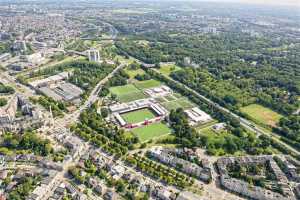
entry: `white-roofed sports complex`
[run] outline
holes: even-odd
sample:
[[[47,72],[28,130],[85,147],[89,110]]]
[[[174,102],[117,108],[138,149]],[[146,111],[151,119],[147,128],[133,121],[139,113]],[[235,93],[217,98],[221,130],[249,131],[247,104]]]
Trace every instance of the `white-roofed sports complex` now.
[[[166,96],[173,93],[173,92],[169,87],[165,86],[161,86],[149,89],[146,89],[144,92],[150,96],[149,98],[141,99],[133,101],[126,103],[117,103],[110,106],[109,109],[111,113],[111,117],[122,127],[127,128],[125,129],[130,129],[147,125],[156,122],[163,120],[168,116],[170,110],[164,107],[157,99],[159,97]],[[184,113],[186,113],[189,120],[190,125],[194,126],[201,123],[205,123],[212,120],[211,116],[201,110],[197,107],[192,107],[194,108],[185,109]]]

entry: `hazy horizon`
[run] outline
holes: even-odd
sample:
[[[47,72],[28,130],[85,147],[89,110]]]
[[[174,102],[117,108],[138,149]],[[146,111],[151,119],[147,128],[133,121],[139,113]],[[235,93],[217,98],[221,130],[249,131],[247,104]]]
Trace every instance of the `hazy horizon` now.
[[[195,2],[220,2],[227,3],[225,2],[232,3],[236,3],[253,4],[270,5],[274,5],[281,6],[279,5],[286,6],[300,6],[300,0],[258,0],[171,0],[173,1],[180,1],[184,2],[185,1],[190,2],[194,1]],[[40,1],[38,0],[0,0],[0,3],[7,2],[23,2],[36,1]],[[66,0],[69,1],[75,1],[73,2],[80,1],[97,1],[101,2],[102,0]],[[50,0],[53,1],[62,1],[60,0]],[[152,0],[145,0],[145,1],[149,1],[151,2]],[[161,0],[163,1],[170,1],[170,0]],[[135,1],[133,0],[128,0],[131,1]],[[159,1],[157,0],[153,0],[154,1]],[[119,1],[121,0],[117,0],[115,1]],[[299,9],[300,12],[300,7]]]
[[[221,2],[236,3],[253,4],[267,5],[288,6],[295,6],[300,7],[300,0],[282,0],[284,1],[276,0],[187,0],[187,1],[210,2]],[[300,13],[300,9],[299,7],[299,11]],[[183,1],[185,0],[182,0]]]

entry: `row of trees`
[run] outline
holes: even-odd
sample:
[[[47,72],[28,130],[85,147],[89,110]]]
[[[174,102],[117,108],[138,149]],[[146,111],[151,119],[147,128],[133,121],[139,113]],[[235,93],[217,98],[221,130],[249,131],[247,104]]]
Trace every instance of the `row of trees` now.
[[[7,99],[5,98],[0,98],[0,107],[5,106],[7,103]]]
[[[36,186],[40,180],[42,178],[39,176],[35,177],[22,177],[18,184],[15,188],[12,189],[12,191],[8,192],[7,197],[10,200],[25,200],[28,195],[30,195],[31,192]]]
[[[137,36],[137,40],[143,39],[149,41],[148,45],[143,45],[135,41],[134,37],[124,41],[120,41],[118,47],[123,54],[124,52],[145,62],[153,63],[157,63],[169,60],[177,62],[178,65],[190,67],[189,64],[183,62],[185,57],[190,57],[192,61],[199,65],[198,69],[193,69],[188,68],[183,71],[173,72],[172,77],[200,92],[221,105],[225,106],[243,116],[243,114],[238,111],[240,107],[254,103],[258,103],[281,113],[288,117],[284,120],[288,122],[292,118],[292,113],[299,108],[300,104],[298,98],[300,94],[300,84],[298,74],[300,64],[298,59],[300,51],[299,45],[288,45],[292,42],[288,39],[275,40],[269,37],[260,37],[254,38],[247,34],[237,32],[228,34],[227,33],[216,35],[190,35],[180,34],[171,36],[167,33],[157,32],[159,33],[149,33]],[[277,131],[285,137],[285,135],[294,135],[293,137],[298,137],[298,133],[295,135],[290,127],[280,124]]]
[[[109,79],[109,81],[105,83],[105,84],[102,88],[99,94],[100,97],[104,97],[108,95],[109,93],[109,88],[115,86],[119,86],[126,85],[127,83],[127,79],[130,78],[128,74],[122,69],[118,71],[113,77]]]
[[[43,139],[36,135],[36,133],[32,132],[25,132],[24,134],[20,134],[6,133],[3,136],[1,142],[1,154],[10,154],[17,150],[19,152],[24,151],[31,152],[37,155],[46,156],[51,155],[49,154],[53,153],[53,148],[50,141],[47,139]]]
[[[214,118],[220,121],[228,123],[228,131],[233,134],[227,136],[221,140],[215,140],[214,143],[208,138],[202,136],[202,138],[195,138],[191,137],[193,134],[195,132],[189,129],[183,119],[187,116],[181,111],[173,111],[173,116],[177,116],[180,120],[175,120],[174,122],[184,125],[178,127],[180,135],[182,138],[176,139],[176,141],[189,146],[194,145],[200,146],[204,147],[208,149],[208,153],[216,154],[218,149],[222,149],[223,153],[221,154],[231,154],[237,151],[244,151],[250,154],[256,155],[259,154],[268,154],[272,153],[271,149],[272,147],[279,150],[280,152],[291,155],[298,159],[298,156],[284,146],[279,143],[275,140],[267,136],[262,135],[257,139],[255,135],[244,130],[240,124],[238,120],[232,117],[228,114],[214,106],[208,104],[203,101],[194,93],[188,90],[184,87],[177,83],[173,80],[169,79],[155,71],[150,69],[144,68],[144,70],[154,78],[159,80],[165,83],[174,90],[183,95],[188,97],[192,101],[196,104],[204,111],[209,114]],[[184,134],[193,139],[185,140]],[[181,127],[188,130],[180,130],[180,127]],[[187,141],[186,143],[183,141]]]
[[[94,104],[91,108],[81,113],[80,117],[80,121],[77,125],[72,127],[71,130],[73,131],[82,138],[92,143],[117,156],[121,156],[127,153],[128,149],[133,149],[133,145],[138,142],[138,137],[126,137],[123,129],[119,129],[117,126],[107,123],[101,115],[97,113],[97,109]]]
[[[45,96],[41,96],[37,99],[33,98],[30,98],[32,102],[36,104],[37,103],[41,105],[47,109],[49,112],[51,106],[51,110],[54,117],[60,117],[64,115],[63,111],[67,111],[67,103],[66,103],[62,101],[56,101],[50,97]]]
[[[3,84],[0,82],[0,93],[3,94],[13,94],[15,92],[14,88],[10,87],[12,86],[7,86]]]
[[[171,110],[169,117],[170,124],[177,138],[177,142],[181,144],[186,147],[191,147],[196,146],[199,140],[198,139],[198,135],[195,129],[191,128],[189,125],[187,117],[182,108],[180,108],[176,110]]]
[[[132,156],[130,155],[129,154],[126,158],[126,162],[144,173],[145,173],[153,177],[158,180],[166,183],[169,185],[174,185],[181,188],[184,188],[193,184],[193,179],[186,176],[180,173],[175,170],[163,165],[153,161],[147,158],[140,156],[136,154]]]

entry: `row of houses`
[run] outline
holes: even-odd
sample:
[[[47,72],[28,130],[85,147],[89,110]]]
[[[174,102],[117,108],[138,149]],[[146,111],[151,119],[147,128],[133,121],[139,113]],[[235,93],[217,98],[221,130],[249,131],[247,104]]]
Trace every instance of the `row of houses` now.
[[[263,200],[280,200],[285,199],[294,200],[295,198],[293,193],[291,189],[288,184],[288,180],[280,169],[275,161],[274,161],[272,156],[266,155],[268,156],[255,156],[233,157],[227,157],[221,158],[217,160],[217,167],[220,174],[220,180],[221,186],[230,191],[237,193],[241,195],[252,199]],[[242,166],[263,164],[268,165],[274,174],[278,182],[279,187],[283,190],[282,194],[265,189],[261,187],[251,185],[245,181],[230,177],[227,170],[227,166],[235,164],[236,163]]]
[[[275,161],[273,159],[268,162],[268,165],[269,163],[271,169],[275,175],[278,182],[278,184],[281,189],[284,196],[290,197],[294,197],[294,194],[290,186],[289,187],[289,182],[287,178]]]
[[[290,180],[295,182],[300,183],[300,177],[298,173],[298,169],[296,169],[300,167],[300,165],[299,161],[296,160],[290,157],[286,156],[284,161],[283,162],[285,170],[284,171],[287,175]]]
[[[70,199],[77,200],[86,200],[88,199],[86,195],[77,189],[71,184],[68,182],[62,182],[56,187],[52,195],[48,200],[62,200],[65,196],[67,194],[72,198]]]
[[[57,128],[52,131],[52,133],[57,141],[60,143],[64,145],[64,147],[68,148],[72,157],[74,158],[80,155],[84,147],[84,142],[79,138],[75,136],[72,136],[72,135],[68,129],[64,128]]]
[[[15,131],[22,130],[29,127],[33,128],[34,127],[39,127],[43,124],[43,120],[42,113],[27,99],[22,95],[20,94],[15,94],[10,100],[6,106],[0,109],[0,131]],[[16,115],[19,110],[21,114],[22,115]]]
[[[221,175],[220,178],[221,185],[226,189],[228,190],[247,197],[252,199],[263,200],[280,200],[287,199],[286,197],[278,193],[273,192],[269,190],[266,190],[260,187],[254,186],[244,181],[233,178],[223,175]]]
[[[179,170],[184,173],[188,174],[201,180],[206,182],[210,182],[212,179],[212,173],[210,168],[208,167],[203,168],[196,164],[172,155],[166,150],[161,147],[156,147],[152,149],[149,152],[151,156],[152,157],[165,164],[173,167]]]
[[[12,164],[22,164],[24,163],[28,165],[36,165],[45,169],[50,169],[60,171],[62,170],[62,165],[59,163],[54,162],[45,158],[38,156],[33,155],[35,154],[22,154],[20,155],[10,155],[12,156],[6,155],[0,155],[0,168],[4,169],[4,168],[8,167]]]

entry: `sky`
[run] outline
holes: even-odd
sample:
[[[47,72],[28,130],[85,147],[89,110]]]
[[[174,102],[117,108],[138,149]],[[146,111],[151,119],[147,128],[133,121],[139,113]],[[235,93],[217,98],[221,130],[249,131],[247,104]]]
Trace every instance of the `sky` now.
[[[255,4],[272,5],[292,6],[296,6],[299,7],[299,13],[300,11],[300,0],[206,0],[207,1],[224,2],[235,2],[240,3]],[[200,0],[200,1],[204,1],[205,0]]]

